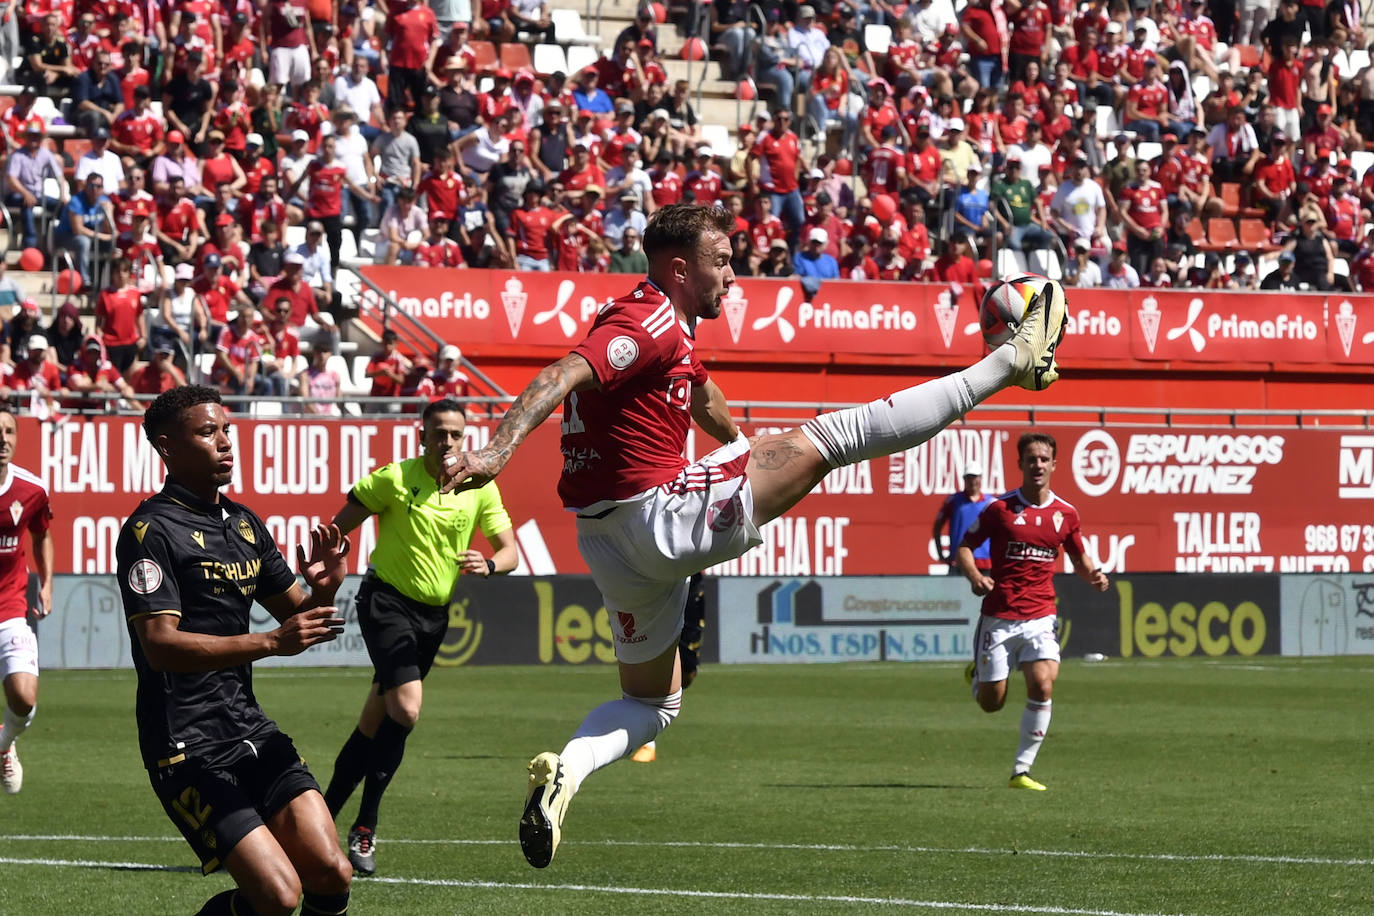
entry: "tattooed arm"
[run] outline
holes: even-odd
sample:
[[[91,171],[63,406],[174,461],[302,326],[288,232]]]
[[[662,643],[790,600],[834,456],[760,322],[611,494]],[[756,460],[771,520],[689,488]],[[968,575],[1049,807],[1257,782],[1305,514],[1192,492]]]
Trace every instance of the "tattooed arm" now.
[[[562,403],[569,393],[596,387],[597,381],[589,363],[578,354],[570,354],[541,371],[510,406],[487,447],[476,451],[449,456],[450,461],[440,471],[439,482],[442,493],[480,487],[495,477],[504,467],[519,444]]]
[[[739,435],[738,428],[730,417],[729,406],[720,388],[708,379],[704,385],[694,387],[691,394],[691,415],[701,429],[723,444],[733,442]]]

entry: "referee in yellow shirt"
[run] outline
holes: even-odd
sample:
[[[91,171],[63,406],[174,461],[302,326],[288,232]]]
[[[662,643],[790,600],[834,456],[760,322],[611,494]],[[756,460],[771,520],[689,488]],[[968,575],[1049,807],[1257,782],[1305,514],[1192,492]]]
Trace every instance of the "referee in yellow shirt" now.
[[[372,515],[378,516],[378,533],[367,579],[357,594],[358,621],[375,673],[357,725],[338,755],[325,798],[330,814],[336,818],[360,781],[364,784],[359,812],[349,834],[349,858],[357,874],[375,873],[375,836],[380,800],[402,760],[406,739],[418,720],[422,702],[422,683],[448,630],[448,605],[460,573],[486,576],[511,572],[519,561],[511,522],[494,481],[471,491],[440,495],[436,481],[444,456],[460,451],[466,422],[462,404],[448,398],[429,404],[422,413],[422,456],[386,465],[358,481],[332,523],[348,534]],[[478,527],[496,550],[489,559],[469,544]]]

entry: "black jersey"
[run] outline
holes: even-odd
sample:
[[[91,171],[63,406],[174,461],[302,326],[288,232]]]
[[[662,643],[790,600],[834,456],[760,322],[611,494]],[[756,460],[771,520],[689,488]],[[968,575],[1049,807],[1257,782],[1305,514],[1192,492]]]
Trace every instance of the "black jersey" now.
[[[151,668],[134,630],[133,621],[152,614],[177,614],[181,631],[220,636],[242,635],[249,631],[251,604],[255,598],[268,598],[284,593],[296,580],[260,518],[248,508],[221,497],[218,503],[205,502],[169,478],[162,492],[142,502],[122,527],[117,544],[117,572],[138,680],[136,710],[140,749],[146,766],[153,768],[246,739],[275,726],[258,705],[253,691],[251,664],[200,673],[157,672]]]

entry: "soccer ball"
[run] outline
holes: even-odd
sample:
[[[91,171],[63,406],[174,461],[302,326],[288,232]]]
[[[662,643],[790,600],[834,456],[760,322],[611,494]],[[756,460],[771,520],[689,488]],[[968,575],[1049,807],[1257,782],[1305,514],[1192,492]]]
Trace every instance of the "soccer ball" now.
[[[1049,285],[1057,285],[1055,281],[1043,276],[1031,274],[1021,274],[1007,277],[995,283],[985,292],[979,307],[979,324],[984,339],[988,346],[994,348],[1008,341],[1016,333],[1030,300]]]

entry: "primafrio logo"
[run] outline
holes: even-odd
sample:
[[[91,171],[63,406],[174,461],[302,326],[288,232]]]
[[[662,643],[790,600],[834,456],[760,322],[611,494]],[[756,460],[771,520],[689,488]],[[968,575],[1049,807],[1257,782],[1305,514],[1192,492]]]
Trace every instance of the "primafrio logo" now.
[[[560,329],[565,337],[571,338],[577,330],[577,320],[571,315],[567,314],[564,310],[571,298],[575,289],[574,281],[564,280],[559,285],[554,305],[550,308],[537,314],[533,317],[532,324],[537,327],[557,318]]]
[[[752,330],[761,331],[776,323],[779,335],[784,343],[789,343],[795,338],[795,329],[791,322],[784,316],[793,295],[793,289],[789,286],[784,286],[779,289],[773,314],[755,320],[752,325]]]
[[[1089,497],[1097,497],[1108,493],[1115,486],[1121,470],[1121,455],[1115,439],[1105,430],[1096,429],[1087,431],[1077,442],[1071,460],[1075,482],[1080,490]]]

